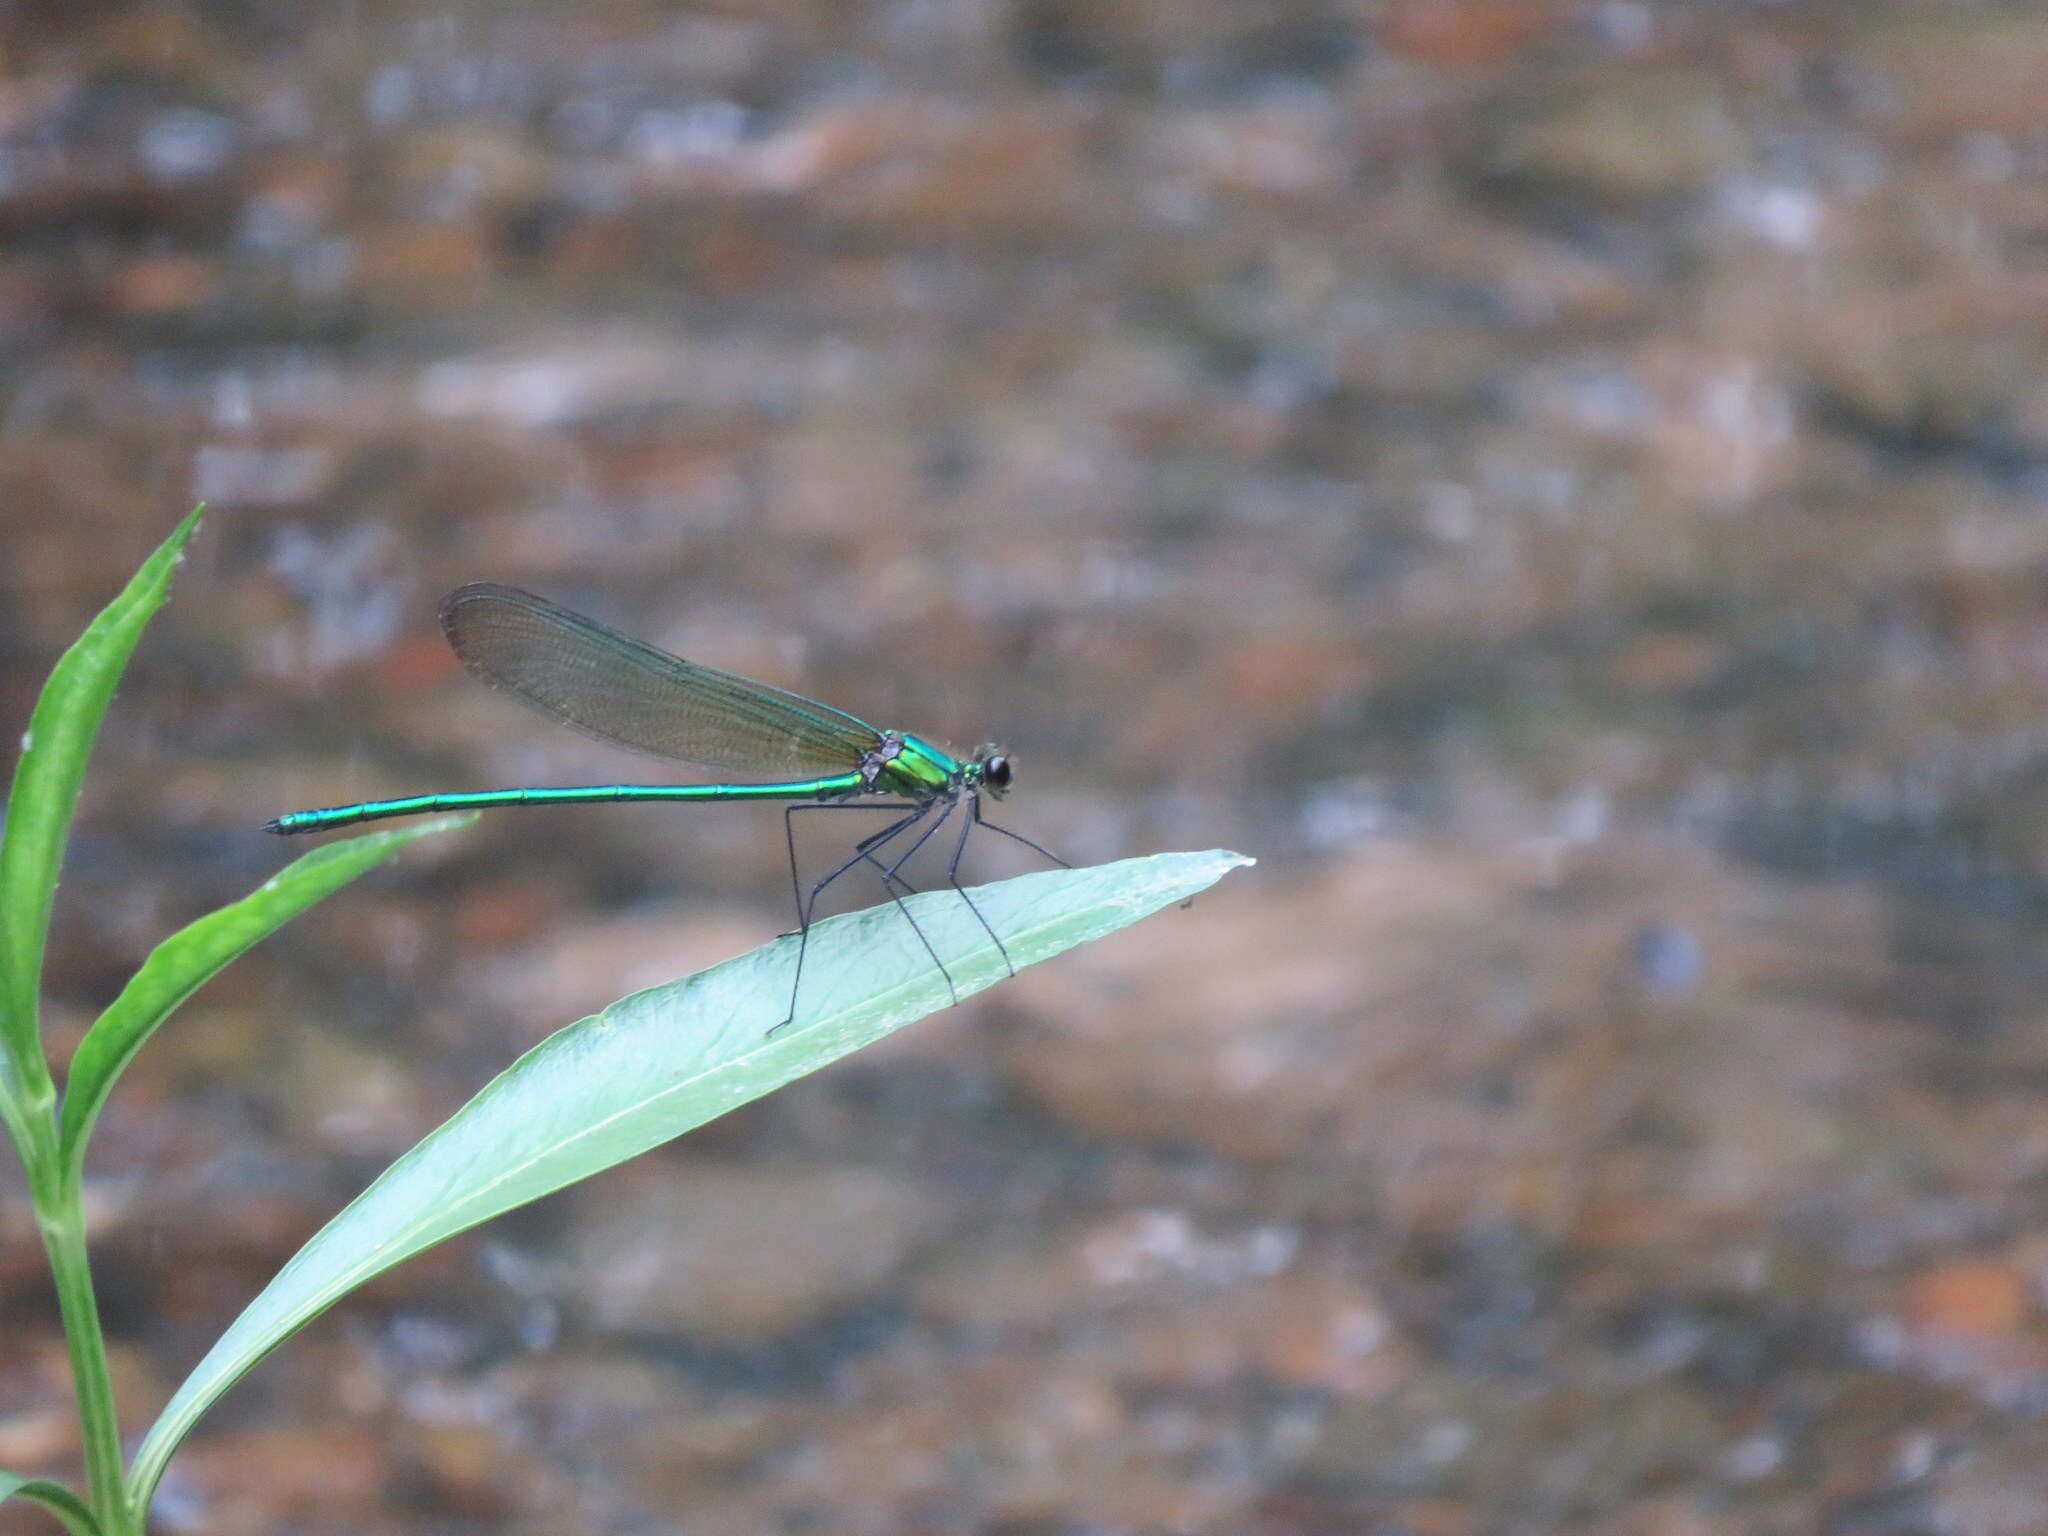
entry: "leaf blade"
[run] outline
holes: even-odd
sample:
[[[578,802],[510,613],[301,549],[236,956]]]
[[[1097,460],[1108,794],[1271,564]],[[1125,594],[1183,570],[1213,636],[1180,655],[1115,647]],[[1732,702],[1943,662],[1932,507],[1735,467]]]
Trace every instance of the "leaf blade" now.
[[[58,1518],[74,1536],[99,1536],[100,1527],[90,1508],[69,1488],[52,1480],[0,1471],[0,1503],[13,1496],[39,1503]]]
[[[0,1038],[22,1088],[47,1090],[48,1076],[37,1033],[37,1007],[45,937],[63,852],[90,751],[119,677],[146,624],[164,602],[175,566],[199,522],[203,506],[191,511],[56,663],[37,701],[16,767],[0,837]]]
[[[682,980],[636,993],[544,1039],[397,1162],[296,1254],[228,1330],[173,1396],[137,1452],[129,1483],[139,1504],[146,1500],[171,1453],[208,1406],[275,1345],[373,1275],[466,1228],[637,1154],[947,1005],[949,990],[891,906],[822,921],[813,928],[806,976],[821,976],[819,990],[796,1025],[764,1038],[783,1011],[796,940],[788,937]],[[1079,870],[1046,871],[976,888],[970,893],[1022,967],[1103,935],[1195,893],[1248,860],[1231,852],[1161,855]],[[910,897],[920,925],[947,962],[964,997],[1003,977],[1002,961],[953,891]]]

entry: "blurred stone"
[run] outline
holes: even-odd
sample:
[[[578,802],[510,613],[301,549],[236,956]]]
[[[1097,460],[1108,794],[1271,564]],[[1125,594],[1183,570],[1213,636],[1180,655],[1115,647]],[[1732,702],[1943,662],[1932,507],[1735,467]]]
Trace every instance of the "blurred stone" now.
[[[448,1508],[459,1518],[504,1519],[510,1512],[521,1480],[508,1474],[508,1465],[517,1456],[496,1426],[473,1423],[437,1423],[417,1426],[406,1442],[414,1462],[412,1472],[425,1481],[438,1505]]]
[[[201,82],[216,80],[235,66],[232,54],[209,37],[199,17],[181,11],[148,8],[117,10],[93,28],[92,42],[110,58],[149,75],[185,77]]]
[[[1931,1336],[1966,1339],[2009,1336],[2031,1317],[2034,1310],[2026,1278],[2011,1265],[1992,1260],[1952,1262],[1913,1278],[1908,1301],[1910,1324]]]
[[[351,267],[354,286],[384,302],[419,303],[446,299],[449,295],[469,290],[489,276],[491,258],[486,233],[476,221],[452,219],[433,224],[397,223],[364,231]]]
[[[331,1524],[372,1519],[383,1506],[383,1495],[391,1469],[384,1439],[367,1428],[332,1423],[304,1428],[261,1428],[201,1434],[180,1452],[176,1465],[177,1502],[196,1506],[192,1525],[219,1536],[250,1536],[275,1530],[277,1520]]]
[[[1589,81],[1577,97],[1546,108],[1535,119],[1506,132],[1491,151],[1489,169],[1564,190],[1602,198],[1635,199],[1673,196],[1698,191],[1747,162],[1752,152],[1748,134],[1715,86],[1687,73],[1656,74],[1635,65],[1625,74]]]
[[[1886,974],[1873,911],[1823,897],[1787,910],[1772,931],[1734,917],[1763,893],[1698,866],[1664,875],[1650,862],[1590,860],[1547,895],[1539,863],[1385,845],[1293,893],[1278,893],[1248,913],[1220,894],[1026,980],[1033,1029],[1011,1040],[1018,1079],[1054,1113],[1116,1139],[1157,1137],[1231,1157],[1328,1173],[1321,1198],[1407,1222],[1468,1221],[1475,1197],[1514,1219],[1566,1224],[1591,1245],[1646,1243],[1725,1218],[1744,1228],[1758,1220],[1786,1166],[1825,1171],[1841,1156],[1869,1059],[1849,1021]],[[1630,908],[1660,910],[1716,959],[1711,980],[1669,1002],[1639,992],[1630,931],[1581,922],[1573,887],[1600,888],[1611,880],[1631,889]],[[1834,944],[1843,997],[1785,998],[1774,978],[1798,967],[1805,942]],[[1716,1149],[1712,1161],[1661,1155],[1626,1132],[1647,1117]],[[1171,944],[1179,958],[1159,964],[1145,948]],[[1259,958],[1282,951],[1296,957],[1277,969]],[[1771,932],[1805,932],[1789,951]]]
[[[1335,185],[1355,172],[1338,131],[1342,123],[1321,100],[1307,98],[1266,103],[1225,112],[1186,112],[1161,118],[1152,129],[1151,152],[1159,158],[1162,174],[1190,176],[1207,190],[1222,193],[1312,194]]]
[[[1414,1354],[1393,1336],[1391,1321],[1378,1301],[1346,1276],[1328,1272],[1295,1271],[1252,1281],[1221,1295],[1190,1294],[1150,1301],[1125,1321],[1115,1355],[1118,1378],[1141,1385],[1193,1392],[1251,1383],[1287,1390],[1325,1392],[1337,1397],[1375,1396],[1395,1391],[1414,1365]]]
[[[464,894],[456,919],[456,935],[463,944],[480,948],[497,948],[532,940],[544,933],[552,917],[574,897],[564,888],[545,890],[532,880],[505,880],[474,885]]]
[[[935,1371],[897,1365],[861,1370],[847,1384],[847,1399],[814,1415],[800,1451],[765,1462],[756,1507],[789,1524],[827,1511],[842,1530],[911,1529],[920,1515],[940,1528],[1020,1526],[1054,1520],[1155,1530],[1225,1528],[1246,1499],[1247,1486],[1236,1477],[1188,1478],[1184,1469],[1224,1450],[1228,1435],[1220,1415],[1154,1415],[1106,1388],[1087,1371],[1024,1357],[995,1354]],[[714,1530],[739,1516],[710,1504]]]
[[[548,157],[536,152],[525,135],[473,128],[453,128],[407,135],[390,169],[392,193],[411,199],[436,218],[444,219],[535,201],[551,182],[553,169]]]
[[[39,1469],[56,1469],[76,1454],[78,1438],[76,1418],[66,1405],[46,1408],[21,1410],[0,1415],[0,1457],[4,1457],[6,1466],[19,1475],[45,1475]],[[52,1470],[48,1475],[65,1475]]]
[[[1851,40],[1849,58],[1877,74],[1885,95],[1871,103],[1874,116],[1916,135],[1997,129],[2032,131],[2040,125],[2038,86],[2048,75],[2048,19],[2029,6],[1992,5],[1959,11],[1896,14],[1882,18]]]
[[[735,1348],[771,1338],[859,1302],[886,1283],[925,1244],[949,1212],[916,1185],[861,1171],[691,1162],[639,1169],[578,1224],[576,1241],[584,1301],[601,1327],[688,1335],[715,1349]]]
[[[224,507],[287,507],[308,503],[330,487],[336,467],[330,453],[317,446],[262,447],[224,443],[208,443],[193,454],[192,487],[195,499]]]
[[[1014,42],[1024,63],[1053,79],[1110,79],[1138,85],[1174,80],[1218,91],[1243,90],[1275,80],[1323,79],[1348,69],[1364,45],[1366,29],[1349,16],[1296,0],[1260,5],[1190,5],[1151,2],[1106,8],[1075,0],[1032,0],[1015,11]]]
[[[706,1496],[722,1474],[763,1464],[809,1425],[816,1408],[782,1393],[748,1393],[702,1387],[638,1350],[608,1352],[586,1343],[565,1342],[558,1350],[502,1363],[489,1376],[487,1396],[503,1405],[504,1425],[514,1445],[524,1438],[564,1466],[608,1466],[675,1485],[661,1493],[670,1514]]]
[[[1711,637],[1695,633],[1651,632],[1638,636],[1612,664],[1616,684],[1630,690],[1660,693],[1695,687],[1710,679],[1727,658],[1722,645]]]
[[[1814,359],[1815,372],[1841,425],[1879,448],[1910,455],[1917,451],[1979,456],[1992,466],[2048,451],[2048,411],[2031,354],[2013,348],[2001,320],[1988,314],[1974,323],[1945,322],[1938,331],[1915,324],[1888,334],[1845,337]]]
[[[1438,66],[1465,67],[1497,64],[1568,17],[1570,8],[1556,0],[1397,0],[1386,9],[1379,36],[1392,51]]]
[[[778,525],[819,535],[873,525],[883,509],[909,500],[919,475],[920,446],[900,434],[876,431],[873,424],[850,414],[840,418],[820,416],[804,427],[780,435],[771,461],[778,491],[773,517]]]
[[[2040,1510],[2048,1504],[2048,1435],[2039,1423],[2002,1426],[1987,1434],[1973,1435],[1967,1448],[1950,1457],[1930,1478],[1927,1499],[1929,1518],[1938,1523],[1937,1527],[1969,1532],[1971,1536],[2028,1536],[2040,1528]]]
[[[394,1157],[408,1148],[435,1123],[432,1106],[424,1101],[417,1084],[387,1052],[318,1032],[304,1032],[290,1046],[288,1065],[273,1085],[280,1099],[278,1111],[295,1142],[303,1147],[324,1147],[347,1157]]]
[[[126,266],[116,277],[110,298],[115,308],[139,316],[161,316],[195,309],[215,298],[221,283],[217,264],[203,257],[179,255],[145,257]]]
[[[1052,228],[1088,227],[1093,215],[1091,164],[1085,155],[1086,116],[1064,105],[1043,101],[1010,110],[965,114],[949,101],[912,102],[898,119],[897,153],[879,157],[861,174],[842,176],[819,190],[825,207],[863,223],[910,221],[926,229],[981,238],[1043,237]]]
[[[341,167],[331,159],[311,153],[266,156],[241,215],[241,240],[259,249],[278,249],[307,240],[328,227],[342,210],[347,189]]]
[[[652,906],[608,919],[584,919],[563,927],[554,920],[560,910],[551,908],[551,921],[526,944],[508,946],[473,979],[475,997],[521,1021],[555,1021],[551,1028],[594,1012],[635,991],[674,981],[760,945],[774,935],[771,926],[729,910]]]
[[[1589,1383],[1547,1391],[1498,1384],[1493,1391],[1469,1390],[1440,1378],[1419,1380],[1402,1393],[1341,1409],[1293,1476],[1295,1484],[1336,1497],[1434,1496],[1472,1513],[1481,1529],[1493,1528],[1540,1500],[1560,1519],[1580,1526],[1615,1508],[1658,1467],[1700,1465],[1717,1450],[1721,1429],[1700,1394],[1672,1383],[1604,1390]]]
[[[1380,1390],[1399,1378],[1405,1358],[1382,1306],[1353,1280],[1324,1266],[1296,1268],[1293,1238],[1270,1230],[1223,1236],[1204,1235],[1176,1213],[1153,1210],[1078,1225],[1038,1244],[987,1244],[927,1272],[918,1285],[919,1312],[950,1327],[1010,1340],[1086,1337],[1115,1322],[1117,1343],[1092,1350],[1119,1380],[1193,1390],[1260,1382],[1345,1393]]]

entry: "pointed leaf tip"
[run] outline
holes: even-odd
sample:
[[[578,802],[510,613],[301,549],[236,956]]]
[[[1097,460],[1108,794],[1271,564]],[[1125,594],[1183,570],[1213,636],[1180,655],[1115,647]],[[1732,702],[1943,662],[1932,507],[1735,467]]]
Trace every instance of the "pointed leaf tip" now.
[[[46,932],[62,856],[91,749],[118,680],[146,624],[165,600],[174,566],[198,524],[200,509],[195,507],[58,660],[43,688],[24,734],[0,839],[0,1041],[24,1082],[48,1082],[37,1034],[36,1011]]]

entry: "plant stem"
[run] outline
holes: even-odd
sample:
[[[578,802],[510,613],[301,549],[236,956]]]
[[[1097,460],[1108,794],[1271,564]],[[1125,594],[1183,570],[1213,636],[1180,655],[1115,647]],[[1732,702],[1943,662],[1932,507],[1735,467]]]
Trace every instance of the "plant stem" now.
[[[83,1444],[89,1501],[107,1536],[124,1536],[131,1528],[123,1482],[121,1441],[104,1339],[89,1267],[81,1190],[76,1177],[37,1178],[34,1173],[58,1168],[49,1104],[31,1105],[32,1140],[50,1144],[37,1147],[30,1179],[40,1229],[52,1271],[70,1358]]]

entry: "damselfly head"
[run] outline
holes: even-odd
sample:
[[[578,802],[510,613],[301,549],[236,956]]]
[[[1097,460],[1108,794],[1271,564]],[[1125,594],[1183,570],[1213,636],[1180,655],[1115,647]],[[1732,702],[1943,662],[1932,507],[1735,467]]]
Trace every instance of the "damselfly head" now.
[[[1005,753],[993,746],[986,746],[976,754],[975,763],[979,770],[978,779],[980,786],[994,797],[1000,799],[1012,785],[1012,764]]]

